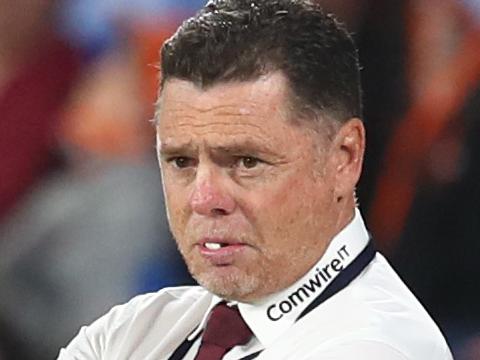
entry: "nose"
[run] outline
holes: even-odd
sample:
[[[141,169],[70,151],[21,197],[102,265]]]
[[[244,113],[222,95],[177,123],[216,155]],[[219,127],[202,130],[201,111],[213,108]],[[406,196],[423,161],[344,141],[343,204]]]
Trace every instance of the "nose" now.
[[[222,177],[222,174],[216,173],[210,169],[202,169],[198,168],[193,191],[190,198],[190,204],[192,211],[200,215],[212,217],[223,216],[231,214],[235,209],[236,204],[234,199],[229,192],[226,185],[227,179]]]

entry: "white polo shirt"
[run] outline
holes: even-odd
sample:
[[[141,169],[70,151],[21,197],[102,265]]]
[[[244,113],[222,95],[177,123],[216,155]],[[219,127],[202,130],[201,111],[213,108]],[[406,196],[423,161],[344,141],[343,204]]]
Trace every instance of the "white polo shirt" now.
[[[377,253],[344,287],[338,286],[358,263],[358,259],[365,255],[369,237],[358,209],[353,221],[333,239],[326,252],[315,266],[303,277],[290,287],[254,304],[238,303],[240,312],[255,336],[246,345],[235,347],[224,356],[224,360],[237,360],[259,353],[254,359],[337,360],[423,360],[427,359],[444,360],[454,359],[441,333],[431,318],[381,255]],[[170,360],[173,353],[186,343],[192,344],[182,359],[193,360],[198,349],[202,332],[211,309],[222,300],[199,286],[169,288],[155,293],[138,296],[126,304],[114,307],[111,311],[87,327],[83,327],[67,348],[61,350],[58,360],[91,360],[95,359],[112,360]],[[321,301],[329,292],[331,296]]]

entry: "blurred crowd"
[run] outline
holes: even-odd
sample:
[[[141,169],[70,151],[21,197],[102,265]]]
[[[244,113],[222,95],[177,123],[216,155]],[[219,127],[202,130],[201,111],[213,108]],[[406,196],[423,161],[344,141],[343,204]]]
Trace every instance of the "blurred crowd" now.
[[[90,322],[114,305],[142,292],[154,291],[165,286],[193,283],[177,252],[166,223],[160,180],[154,149],[154,130],[150,124],[157,90],[159,47],[181,22],[204,4],[205,0],[16,0],[0,0],[0,359],[52,359],[82,325]],[[364,174],[358,189],[359,203],[378,246],[394,265],[444,331],[458,360],[480,359],[480,294],[477,259],[480,254],[480,166],[480,101],[480,0],[316,0],[344,20],[359,46],[362,65],[368,146]]]

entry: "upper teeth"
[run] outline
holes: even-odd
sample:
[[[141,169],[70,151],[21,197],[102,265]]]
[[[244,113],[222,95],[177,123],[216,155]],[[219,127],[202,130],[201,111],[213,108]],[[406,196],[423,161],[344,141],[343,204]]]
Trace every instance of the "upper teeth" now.
[[[206,242],[205,245],[206,248],[212,250],[217,250],[221,248],[221,244],[218,243]]]

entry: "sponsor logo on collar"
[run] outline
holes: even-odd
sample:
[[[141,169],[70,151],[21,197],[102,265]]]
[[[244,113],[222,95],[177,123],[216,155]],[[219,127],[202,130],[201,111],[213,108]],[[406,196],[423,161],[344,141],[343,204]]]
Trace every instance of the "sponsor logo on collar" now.
[[[273,321],[279,321],[284,315],[289,313],[302,304],[309,298],[324,289],[331,281],[334,278],[344,269],[344,265],[347,260],[351,256],[345,245],[339,249],[333,259],[321,268],[317,266],[315,273],[306,281],[283,300],[273,304],[268,307],[266,313],[268,318]]]

